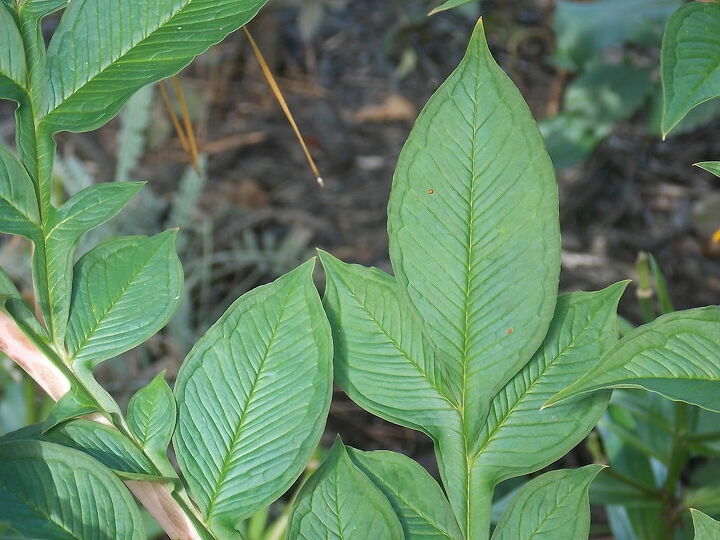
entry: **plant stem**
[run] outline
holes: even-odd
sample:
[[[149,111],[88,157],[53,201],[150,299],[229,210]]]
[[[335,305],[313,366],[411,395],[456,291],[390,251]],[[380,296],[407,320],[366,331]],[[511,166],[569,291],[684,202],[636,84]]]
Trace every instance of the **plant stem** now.
[[[33,336],[26,334],[17,324],[8,313],[0,310],[0,349],[30,375],[41,388],[56,401],[63,397],[73,386],[84,385],[74,372]],[[148,482],[126,481],[125,484],[161,525],[170,537],[176,540],[203,540],[216,538],[202,522],[191,502],[184,495],[184,491],[170,490],[166,484],[158,482]],[[113,426],[134,443],[136,446],[157,469],[155,462],[151,456],[147,455],[134,437],[124,425],[114,425],[109,422],[104,414],[91,415],[89,419]],[[97,402],[98,408],[105,411],[108,416],[116,416],[111,414]],[[160,475],[160,470],[155,470],[153,474]],[[113,409],[119,410],[116,404]]]
[[[680,486],[680,477],[688,457],[687,438],[688,422],[690,410],[688,403],[676,402],[674,406],[675,427],[669,465],[665,482],[662,489],[662,496],[663,504],[662,519],[666,522],[665,533],[665,538],[672,539],[674,535],[674,531],[679,519],[677,493]]]
[[[653,291],[650,281],[650,268],[648,255],[644,252],[640,252],[636,262],[636,269],[638,280],[638,286],[636,290],[636,295],[642,311],[644,322],[647,323],[652,322],[656,317],[655,311],[652,303]]]

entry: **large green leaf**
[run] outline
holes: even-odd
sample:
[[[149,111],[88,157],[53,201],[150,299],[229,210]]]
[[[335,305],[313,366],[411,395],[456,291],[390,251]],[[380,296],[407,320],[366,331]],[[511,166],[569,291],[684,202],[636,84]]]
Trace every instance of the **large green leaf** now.
[[[139,390],[129,401],[127,419],[128,424],[147,454],[156,456],[158,460],[164,460],[167,449],[175,429],[177,412],[176,402],[172,391],[164,379],[165,374],[161,373],[153,379],[151,383]]]
[[[303,470],[322,433],[330,402],[332,348],[330,330],[312,279],[314,261],[310,261],[271,284],[258,288],[240,297],[194,347],[180,370],[175,388],[179,410],[175,447],[179,463],[195,500],[212,528],[231,535],[243,519],[272,501],[289,488]]]
[[[385,496],[392,506],[402,525],[406,540],[426,539],[447,540],[456,540],[463,537],[450,506],[441,488],[425,469],[413,460],[401,454],[387,451],[364,452],[346,447],[351,459],[356,466],[361,469]]]
[[[703,3],[691,2],[676,11],[668,22],[662,45],[661,62],[661,70],[664,98],[662,129],[663,135],[667,135],[691,109],[703,102],[720,95],[720,4],[712,2]]]
[[[96,247],[81,258],[76,265],[73,286],[72,303],[66,339],[67,347],[72,360],[92,367],[141,343],[161,329],[169,320],[179,301],[183,278],[182,269],[175,250],[176,231],[168,231],[152,237],[126,237],[106,242]]]
[[[0,3],[0,98],[7,99],[19,99],[26,92],[27,76],[24,45],[16,23],[9,7]]]
[[[402,527],[389,501],[367,476],[352,463],[343,444],[337,439],[330,454],[322,465],[308,480],[303,486],[293,506],[288,523],[288,538],[295,540],[365,540],[369,539],[400,540],[405,538]]]
[[[559,297],[555,316],[543,344],[526,366],[507,384],[495,398],[481,435],[481,446],[474,459],[473,473],[484,477],[494,484],[509,478],[534,472],[562,457],[584,438],[595,425],[606,408],[609,396],[608,392],[592,395],[579,402],[564,404],[561,408],[541,409],[542,405],[561,388],[568,386],[589,371],[618,340],[616,308],[627,283],[622,282],[595,293],[573,293]]]
[[[695,166],[699,167],[715,175],[716,176],[720,177],[720,161],[709,161],[705,162],[696,163]]]
[[[474,441],[493,397],[540,346],[553,314],[557,292],[559,261],[558,203],[554,172],[541,136],[518,89],[493,60],[479,22],[462,63],[430,100],[417,121],[399,159],[388,209],[390,252],[398,283],[425,324],[425,329],[444,361],[464,415],[469,439]]]
[[[720,321],[720,306],[711,306],[703,308],[675,312],[661,317],[637,329],[626,336],[591,370],[582,378],[550,399],[547,406],[587,392],[610,388],[641,388],[661,394],[670,399],[690,403],[714,411],[720,411]]]
[[[335,349],[335,377],[337,382],[354,401],[371,412],[389,420],[433,435],[458,423],[457,403],[451,395],[444,367],[436,358],[432,347],[423,336],[421,324],[407,309],[400,295],[394,278],[376,269],[346,264],[326,253],[319,252],[326,274],[326,289],[323,301],[333,332],[333,342]]]
[[[99,127],[115,115],[127,99],[142,86],[177,73],[198,55],[253,18],[267,0],[167,0],[114,2],[110,8],[105,0],[74,0],[67,9],[49,45],[46,76],[48,81],[45,97],[42,124],[53,133],[61,130],[86,131]]]
[[[39,210],[33,183],[24,167],[12,153],[0,144],[0,232],[24,236],[33,240],[39,240],[41,233],[39,223]]]
[[[493,540],[541,539],[586,540],[589,534],[590,518],[588,495],[589,485],[603,467],[598,465],[590,465],[574,470],[562,470],[546,473],[530,481],[521,488],[505,511],[492,536]]]
[[[0,520],[9,522],[12,529],[25,538],[102,540],[145,539],[143,525],[137,506],[127,490],[112,473],[81,452],[50,443],[33,441],[0,443]]]
[[[694,540],[714,540],[720,537],[720,522],[713,519],[702,512],[695,509],[691,509],[692,520],[695,533]]]

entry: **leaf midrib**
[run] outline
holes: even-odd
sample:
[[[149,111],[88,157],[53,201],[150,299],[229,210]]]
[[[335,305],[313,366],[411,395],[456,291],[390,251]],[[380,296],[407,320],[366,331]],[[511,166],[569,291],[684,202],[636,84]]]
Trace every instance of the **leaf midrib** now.
[[[229,463],[235,452],[235,448],[239,443],[247,416],[257,389],[259,380],[276,339],[278,328],[283,321],[284,314],[295,287],[296,283],[287,292],[282,304],[262,358],[258,368],[245,404],[243,408],[236,428],[220,467],[220,473],[216,481],[209,500],[206,513],[208,522],[212,519],[214,507],[221,492],[226,478],[229,471]]]
[[[528,385],[518,397],[515,402],[505,413],[495,426],[489,433],[484,443],[471,459],[471,466],[479,458],[482,453],[493,441],[493,437],[498,433],[512,413],[516,410],[518,406],[543,377],[544,375],[566,353],[568,349],[574,346],[577,341],[583,334],[589,330],[590,325],[586,325],[573,338],[555,357],[551,362],[545,364],[544,368],[539,372],[537,377]],[[507,383],[510,384],[517,374]],[[518,373],[522,372],[526,366],[524,366]],[[503,392],[505,387],[499,391]],[[534,361],[531,358],[530,362]]]

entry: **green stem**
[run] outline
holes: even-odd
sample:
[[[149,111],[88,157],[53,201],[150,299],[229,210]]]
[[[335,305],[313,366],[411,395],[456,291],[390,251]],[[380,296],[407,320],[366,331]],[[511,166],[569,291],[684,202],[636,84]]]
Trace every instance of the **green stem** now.
[[[650,281],[650,269],[648,255],[644,251],[639,253],[636,264],[636,269],[638,280],[638,286],[636,291],[636,295],[642,311],[644,322],[647,323],[652,322],[656,317],[656,315],[652,300],[653,294],[653,290]]]
[[[662,517],[666,524],[665,531],[665,538],[670,539],[674,537],[674,532],[679,520],[677,509],[677,495],[680,484],[680,478],[688,458],[687,438],[689,414],[690,410],[688,403],[676,402],[674,406],[675,426],[668,470],[666,479],[662,489],[663,510]]]

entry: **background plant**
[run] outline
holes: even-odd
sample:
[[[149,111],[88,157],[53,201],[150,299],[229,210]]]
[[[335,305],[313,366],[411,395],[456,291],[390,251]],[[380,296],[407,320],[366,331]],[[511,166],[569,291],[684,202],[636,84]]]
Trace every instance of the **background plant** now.
[[[95,0],[70,2],[46,50],[38,28],[42,17],[65,6],[65,2],[30,1],[0,4],[0,24],[5,45],[0,56],[1,96],[17,101],[17,159],[8,149],[0,148],[0,231],[25,236],[34,243],[32,273],[39,310],[37,319],[5,273],[1,274],[3,351],[29,373],[57,402],[44,422],[7,435],[0,444],[2,464],[0,518],[13,536],[142,538],[143,528],[137,508],[120,478],[173,538],[215,538],[242,533],[245,519],[282,494],[302,472],[322,432],[330,396],[330,335],[312,279],[313,264],[308,262],[286,276],[239,299],[194,347],[179,375],[174,394],[161,375],[134,395],[125,414],[91,374],[95,366],[143,342],[167,323],[182,297],[182,271],[175,250],[175,230],[151,237],[128,236],[107,240],[91,248],[75,263],[73,255],[83,235],[118,213],[142,185],[123,181],[87,186],[58,208],[52,201],[53,135],[62,130],[89,131],[110,120],[138,88],[177,72],[197,55],[252,18],[264,2],[166,2],[154,7],[132,3],[105,11]],[[166,453],[172,437],[181,475],[176,472]],[[250,478],[249,472],[262,468],[264,474]],[[102,28],[98,42],[89,38]],[[130,31],[142,22],[140,35]]]
[[[328,278],[324,302],[334,332],[336,381],[358,405],[392,422],[425,432],[433,441],[448,504],[439,487],[410,460],[388,452],[362,453],[337,442],[329,458],[302,488],[290,518],[290,537],[312,538],[325,528],[348,537],[412,538],[427,535],[448,538],[488,538],[490,531],[492,497],[498,482],[540,470],[566,453],[593,428],[608,404],[607,391],[553,407],[547,406],[587,391],[582,384],[596,383],[592,390],[632,384],[660,391],[676,399],[714,400],[703,384],[719,380],[715,372],[696,374],[697,380],[687,381],[680,375],[700,360],[711,365],[720,345],[713,327],[706,324],[688,335],[673,328],[673,318],[658,321],[659,331],[641,328],[614,345],[617,335],[615,311],[624,283],[596,293],[571,293],[556,300],[559,263],[556,193],[552,168],[538,132],[517,90],[492,59],[479,24],[464,60],[423,110],[398,161],[388,212],[390,242],[395,278],[378,270],[345,264],[327,254],[320,254]],[[527,483],[513,495],[493,534],[493,538],[528,538],[545,531],[562,538],[587,538],[590,523],[586,490],[601,467],[591,467],[547,473]],[[693,350],[671,349],[677,371],[641,361],[629,353],[639,340],[661,351],[665,340],[686,342]],[[694,318],[715,321],[720,315],[716,306],[693,311]],[[644,364],[648,374],[631,375],[634,364]],[[613,377],[612,363],[625,378]],[[582,377],[590,369],[594,378]]]

